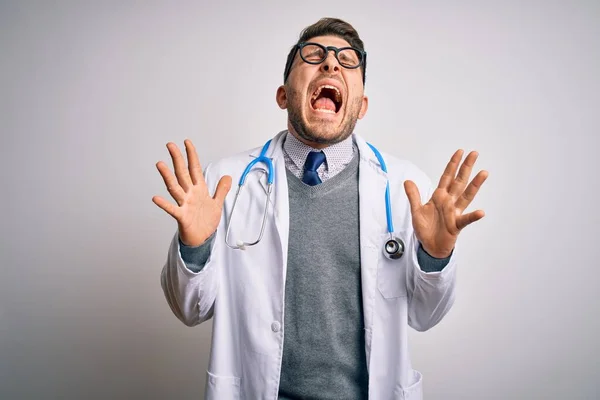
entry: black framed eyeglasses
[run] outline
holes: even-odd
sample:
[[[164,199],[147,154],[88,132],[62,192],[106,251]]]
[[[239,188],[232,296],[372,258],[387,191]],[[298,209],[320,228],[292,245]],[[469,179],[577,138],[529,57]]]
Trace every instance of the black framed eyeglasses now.
[[[321,44],[313,42],[301,42],[296,44],[294,54],[289,60],[284,73],[284,82],[287,81],[296,53],[299,52],[302,60],[307,63],[315,65],[320,64],[326,60],[330,51],[333,51],[339,64],[345,68],[350,69],[355,69],[363,66],[363,84],[365,79],[366,52],[351,46],[339,48],[332,46],[325,46]]]

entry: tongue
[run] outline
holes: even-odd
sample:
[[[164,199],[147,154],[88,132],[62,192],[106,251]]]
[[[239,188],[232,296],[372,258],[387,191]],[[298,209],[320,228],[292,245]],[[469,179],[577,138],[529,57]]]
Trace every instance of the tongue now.
[[[320,109],[324,109],[334,111],[336,110],[335,103],[330,99],[326,97],[322,97],[318,99],[314,102],[314,107],[316,110]]]

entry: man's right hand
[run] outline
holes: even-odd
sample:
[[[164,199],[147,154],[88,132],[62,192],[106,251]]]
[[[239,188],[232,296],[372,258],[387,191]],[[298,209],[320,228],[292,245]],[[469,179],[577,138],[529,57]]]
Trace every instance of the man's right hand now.
[[[177,145],[168,142],[167,147],[173,161],[175,176],[169,169],[165,163],[160,160],[156,165],[164,181],[168,191],[178,205],[173,204],[158,195],[151,198],[155,204],[177,220],[180,239],[185,245],[194,247],[202,244],[216,231],[221,218],[224,200],[231,187],[232,181],[231,176],[224,176],[219,180],[213,198],[209,195],[207,187],[195,148],[190,140],[186,138],[185,145],[188,161],[188,167]]]

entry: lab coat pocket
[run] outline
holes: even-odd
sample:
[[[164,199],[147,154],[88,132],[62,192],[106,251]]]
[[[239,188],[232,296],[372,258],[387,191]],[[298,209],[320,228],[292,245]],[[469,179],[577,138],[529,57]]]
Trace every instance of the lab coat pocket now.
[[[207,371],[206,394],[205,398],[208,400],[236,400],[240,399],[240,385],[241,381],[240,378],[232,376],[224,376],[216,375],[208,371]]]
[[[383,248],[379,250],[382,253],[379,259],[377,271],[377,285],[378,289],[384,298],[389,299],[407,297],[406,273],[409,257],[409,244],[405,238],[405,235],[395,235],[404,242],[405,248],[404,254],[398,259],[389,259],[383,254]],[[389,234],[385,234],[380,240],[383,245],[389,238]]]
[[[414,369],[413,371],[413,383],[409,386],[403,389],[400,389],[400,394],[399,398],[403,400],[423,400],[422,379],[422,374]]]

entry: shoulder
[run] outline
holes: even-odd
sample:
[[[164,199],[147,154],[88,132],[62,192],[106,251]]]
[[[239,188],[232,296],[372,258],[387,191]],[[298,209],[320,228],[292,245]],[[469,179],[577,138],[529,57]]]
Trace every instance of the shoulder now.
[[[241,165],[247,165],[260,151],[260,147],[256,147],[254,148],[245,150],[219,159],[214,161],[207,164],[205,169],[206,173],[228,173],[231,169],[235,169]]]
[[[393,155],[381,150],[380,147],[366,142],[362,137],[355,135],[356,141],[360,150],[366,153],[360,157],[369,160],[371,165],[375,166],[378,169],[382,169],[375,153],[372,149],[374,147],[376,151],[380,154],[387,169],[387,177],[390,181],[391,185],[403,184],[404,181],[411,180],[416,183],[419,188],[424,187],[430,187],[431,181],[427,174],[413,162],[411,160]]]
[[[390,188],[392,196],[400,195],[404,198],[405,194],[404,183],[407,181],[411,181],[415,183],[419,191],[422,202],[426,202],[430,196],[434,189],[431,180],[427,174],[413,162],[409,160],[383,153],[382,155],[386,161],[388,173],[387,177],[389,180]]]
[[[267,157],[275,160],[281,152],[282,144],[285,139],[286,132],[285,129],[264,143],[259,146],[234,154],[211,163],[207,165],[204,171],[205,177],[207,181],[212,180],[219,180],[222,176],[227,175],[232,176],[235,182],[250,163],[261,154],[261,151],[264,150]]]
[[[208,186],[210,188],[214,187],[223,176],[228,175],[232,177],[236,181],[246,167],[256,156],[260,151],[260,147],[249,149],[224,157],[209,163],[204,166],[204,176]]]
[[[389,181],[400,181],[411,180],[415,182],[419,187],[424,186],[428,186],[431,184],[431,180],[427,174],[412,161],[399,157],[384,153],[382,155],[386,161],[388,172]]]

